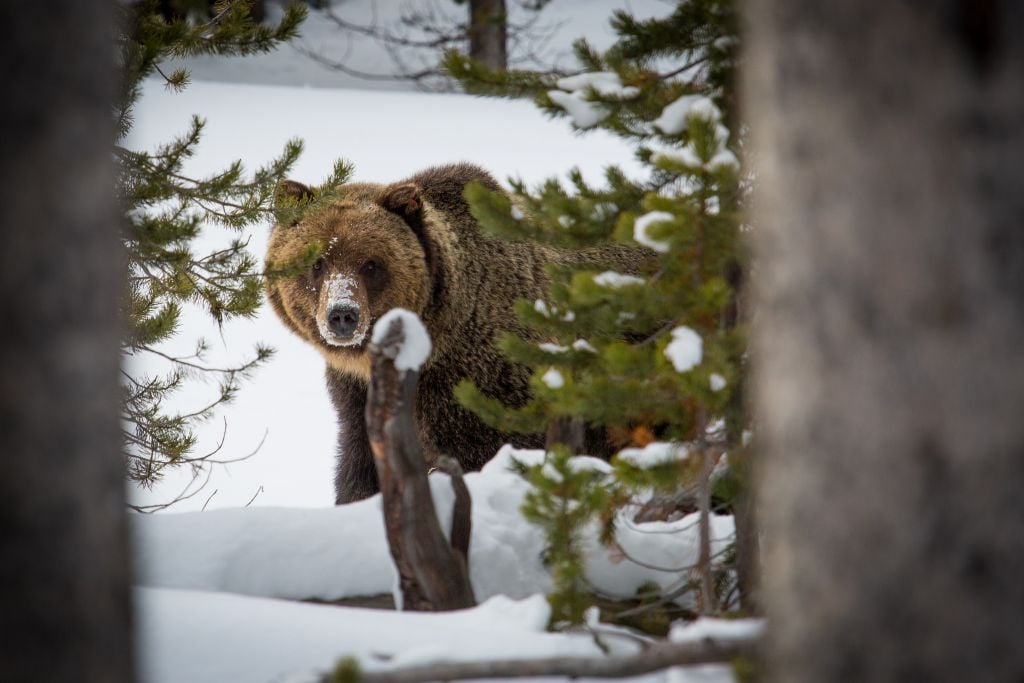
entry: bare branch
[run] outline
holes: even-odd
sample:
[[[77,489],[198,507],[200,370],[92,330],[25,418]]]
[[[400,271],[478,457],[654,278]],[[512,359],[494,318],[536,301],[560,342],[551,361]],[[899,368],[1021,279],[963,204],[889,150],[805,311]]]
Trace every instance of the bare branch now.
[[[264,488],[261,484],[257,491],[247,503],[244,507],[249,507],[253,503],[260,493],[264,492]]]
[[[199,475],[203,470],[199,469],[195,470],[192,478],[179,495],[167,502],[159,504],[141,506],[130,504],[127,506],[137,512],[147,514],[166,509],[177,503],[192,498],[204,489],[209,482],[212,471],[208,468],[205,470],[206,476],[201,485],[194,491],[188,492],[191,487],[198,479]]]

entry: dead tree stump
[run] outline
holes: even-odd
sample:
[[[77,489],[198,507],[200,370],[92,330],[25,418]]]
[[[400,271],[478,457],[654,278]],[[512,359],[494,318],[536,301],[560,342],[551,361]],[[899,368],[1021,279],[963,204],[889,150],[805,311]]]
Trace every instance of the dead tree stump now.
[[[387,316],[378,321],[373,340],[369,347],[372,369],[366,408],[367,427],[379,479],[387,538],[399,576],[402,599],[401,609],[417,611],[442,611],[466,608],[476,605],[467,570],[470,509],[469,496],[456,463],[451,460],[442,467],[452,478],[456,493],[451,545],[439,525],[427,478],[427,469],[413,414],[419,370],[398,361],[407,340],[406,325],[420,322],[405,316]]]

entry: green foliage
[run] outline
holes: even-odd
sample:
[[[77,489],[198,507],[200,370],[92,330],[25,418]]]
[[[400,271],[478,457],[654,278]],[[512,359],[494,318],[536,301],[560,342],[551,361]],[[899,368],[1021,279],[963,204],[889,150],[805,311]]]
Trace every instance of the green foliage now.
[[[465,192],[475,218],[490,232],[505,239],[541,241],[562,248],[599,248],[612,243],[650,249],[649,265],[643,272],[624,274],[591,267],[549,271],[553,284],[545,301],[520,301],[517,316],[544,344],[507,336],[499,341],[507,357],[534,370],[532,401],[517,409],[508,409],[467,383],[458,388],[458,398],[491,425],[514,432],[543,433],[556,420],[577,420],[602,429],[621,446],[641,447],[654,440],[672,442],[680,455],[651,465],[616,458],[609,476],[574,470],[565,445],[550,444],[546,462],[525,472],[533,487],[523,510],[529,520],[544,529],[556,588],[551,598],[556,622],[578,624],[594,597],[586,582],[579,541],[588,525],[598,524],[603,542],[615,546],[615,525],[624,505],[643,504],[652,494],[705,502],[711,497],[711,469],[725,450],[737,447],[746,424],[742,396],[746,339],[739,315],[738,275],[745,269],[741,230],[743,195],[737,153],[740,148],[733,89],[737,49],[735,9],[731,0],[691,0],[678,3],[666,18],[638,21],[625,12],[616,12],[611,23],[619,37],[612,47],[602,53],[581,40],[574,45],[582,74],[559,78],[537,73],[491,70],[450,52],[444,64],[469,92],[510,97],[530,96],[548,115],[571,118],[578,129],[600,127],[633,142],[649,174],[642,180],[628,178],[618,167],[606,169],[604,187],[589,186],[578,170],[569,171],[568,182],[552,179],[533,189],[513,180],[513,199],[476,185]],[[682,583],[703,587],[696,601],[709,612],[722,603],[732,574],[705,554]],[[735,498],[740,478],[714,481],[721,498]],[[686,347],[699,344],[698,358],[687,361]],[[710,428],[721,417],[725,430]]]
[[[575,464],[568,449],[561,445],[555,445],[551,450],[544,464],[521,468],[521,472],[534,487],[526,495],[522,511],[527,520],[542,528],[548,538],[546,563],[552,568],[556,589],[548,598],[552,608],[551,622],[553,626],[582,623],[585,611],[592,603],[583,565],[580,548],[582,526],[611,506],[613,489],[600,485],[605,478],[600,470],[582,468]]]
[[[213,453],[195,455],[194,424],[210,417],[214,408],[236,396],[240,380],[271,356],[273,350],[258,344],[249,358],[232,367],[212,367],[203,362],[208,346],[203,339],[196,340],[192,354],[184,356],[166,354],[159,346],[179,333],[184,306],[199,306],[218,327],[228,320],[254,316],[262,301],[262,276],[257,258],[250,252],[245,231],[270,219],[275,190],[301,153],[302,141],[290,140],[280,155],[248,173],[240,160],[207,177],[193,177],[185,169],[202,139],[205,122],[196,115],[184,133],[150,152],[127,149],[122,142],[130,130],[142,80],[157,75],[176,91],[188,85],[188,73],[182,69],[166,74],[160,65],[169,59],[200,55],[245,55],[268,51],[294,36],[306,10],[299,4],[289,6],[277,27],[260,26],[251,19],[247,2],[237,0],[216,3],[209,14],[205,3],[179,2],[169,20],[156,2],[120,3],[117,42],[119,53],[119,89],[113,112],[120,135],[114,151],[118,162],[117,191],[124,211],[121,236],[127,260],[127,284],[122,304],[126,328],[121,348],[127,356],[146,352],[164,358],[172,368],[164,376],[140,376],[127,367],[123,372],[123,429],[128,479],[151,486],[168,466],[188,464],[197,469],[213,461]],[[208,404],[183,414],[168,412],[163,405],[188,379],[199,376],[214,376],[220,388]],[[195,243],[205,227],[225,228],[232,237],[220,248],[204,253]],[[327,184],[343,183],[352,169],[340,163]]]
[[[353,657],[345,657],[338,660],[331,674],[330,679],[333,683],[358,683],[362,677],[362,669],[357,659]]]

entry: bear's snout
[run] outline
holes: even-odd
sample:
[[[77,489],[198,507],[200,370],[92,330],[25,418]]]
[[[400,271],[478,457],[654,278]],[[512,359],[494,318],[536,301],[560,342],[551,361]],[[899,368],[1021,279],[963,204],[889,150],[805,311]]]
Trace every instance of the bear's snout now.
[[[316,319],[322,339],[331,347],[359,347],[368,331],[368,322],[366,294],[365,289],[354,276],[343,273],[336,273],[327,278],[321,290]]]
[[[328,327],[335,336],[340,339],[350,339],[353,335],[359,324],[360,318],[358,309],[351,305],[343,305],[334,307],[330,310],[327,317]]]

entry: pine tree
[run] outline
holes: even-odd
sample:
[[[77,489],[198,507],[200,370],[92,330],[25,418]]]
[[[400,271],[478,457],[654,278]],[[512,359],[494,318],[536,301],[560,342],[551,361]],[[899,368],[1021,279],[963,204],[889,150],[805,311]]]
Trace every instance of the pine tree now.
[[[525,516],[545,528],[556,589],[551,598],[554,622],[579,623],[594,596],[586,584],[579,543],[588,523],[601,522],[603,541],[613,545],[619,515],[644,500],[647,506],[694,507],[701,511],[702,549],[700,561],[684,580],[694,588],[701,612],[714,613],[730,607],[720,583],[729,576],[711,556],[709,525],[712,474],[728,450],[731,475],[715,478],[723,498],[742,488],[743,434],[748,427],[743,405],[745,337],[738,312],[740,275],[744,267],[741,229],[743,190],[737,153],[740,144],[733,86],[737,51],[735,10],[729,0],[681,1],[666,18],[640,21],[620,10],[611,20],[619,40],[604,53],[579,40],[574,47],[582,72],[555,79],[540,73],[494,71],[451,51],[445,65],[471,92],[512,97],[531,95],[549,115],[570,118],[578,130],[602,128],[634,142],[650,176],[638,182],[614,167],[607,169],[605,188],[589,185],[577,169],[569,173],[569,185],[551,179],[535,190],[513,180],[514,201],[474,186],[466,191],[474,214],[487,230],[511,240],[538,240],[558,246],[579,248],[613,241],[651,249],[651,268],[641,276],[600,270],[551,271],[553,285],[546,300],[519,302],[517,313],[546,342],[538,345],[509,335],[499,342],[510,358],[534,369],[532,401],[511,411],[467,383],[458,388],[459,399],[490,423],[503,429],[528,433],[549,432],[549,451],[546,462],[523,470],[535,487],[525,503]],[[570,461],[571,447],[558,424],[601,426],[623,448],[609,473]]]
[[[183,165],[197,152],[205,122],[196,115],[185,133],[151,152],[130,151],[122,144],[132,125],[133,107],[140,97],[142,80],[155,75],[164,79],[168,88],[179,90],[188,85],[189,75],[183,68],[168,73],[160,66],[169,59],[201,55],[245,55],[266,52],[295,36],[307,10],[297,3],[289,6],[277,27],[261,26],[251,18],[246,0],[216,2],[209,11],[207,2],[174,2],[174,12],[162,12],[158,1],[119,4],[118,48],[119,86],[113,110],[117,131],[118,195],[124,212],[121,236],[127,258],[127,284],[122,306],[127,329],[121,345],[124,355],[147,353],[167,358],[173,368],[164,376],[140,376],[123,369],[123,435],[128,479],[146,486],[154,485],[167,467],[189,464],[197,470],[214,461],[211,454],[194,455],[194,425],[237,394],[240,380],[271,356],[271,349],[258,344],[249,359],[237,365],[216,369],[203,362],[207,344],[199,338],[193,354],[187,357],[169,356],[159,346],[178,332],[183,305],[200,305],[218,326],[231,319],[253,316],[261,303],[262,277],[258,259],[248,250],[245,230],[268,219],[276,189],[301,152],[301,140],[288,141],[281,155],[248,174],[239,160],[209,177],[190,177]],[[220,390],[210,403],[187,413],[168,413],[163,404],[169,397],[194,375],[215,376]],[[194,242],[205,227],[226,228],[238,235],[225,247],[209,253],[197,253]],[[343,182],[350,169],[340,162],[325,187]]]

